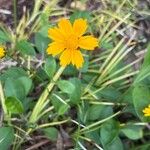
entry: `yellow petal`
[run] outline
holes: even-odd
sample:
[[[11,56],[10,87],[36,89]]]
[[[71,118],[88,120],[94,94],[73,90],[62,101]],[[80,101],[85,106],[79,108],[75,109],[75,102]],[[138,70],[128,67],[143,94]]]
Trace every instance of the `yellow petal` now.
[[[73,33],[73,29],[71,24],[70,21],[64,18],[60,20],[58,24],[58,26],[62,33],[67,34],[65,35],[72,34]]]
[[[75,20],[75,21],[73,25],[73,29],[75,34],[77,34],[78,37],[79,35],[79,37],[83,35],[87,28],[87,21],[83,19],[79,19]]]
[[[72,64],[76,66],[78,68],[82,67],[84,60],[82,54],[79,50],[72,50]]]
[[[70,50],[66,50],[61,54],[60,59],[60,64],[61,66],[65,66],[71,63],[71,54]]]
[[[48,37],[54,40],[55,41],[60,41],[60,42],[64,41],[64,36],[63,35],[57,27],[53,28],[50,28],[48,31]]]
[[[98,46],[98,40],[92,36],[82,36],[79,40],[79,47],[87,50],[94,50],[94,48]]]
[[[149,106],[145,108],[144,107],[143,112],[145,117],[150,116],[150,107]]]
[[[4,57],[5,55],[5,51],[4,47],[0,46],[0,58]]]
[[[50,46],[47,48],[47,52],[49,55],[52,54],[54,56],[58,55],[60,53],[64,50],[65,46],[64,48],[64,44],[56,42],[54,42],[48,45]]]
[[[77,67],[78,68],[82,67],[84,60],[82,54],[79,50],[65,50],[60,57],[60,64],[63,66],[69,65],[71,63]]]

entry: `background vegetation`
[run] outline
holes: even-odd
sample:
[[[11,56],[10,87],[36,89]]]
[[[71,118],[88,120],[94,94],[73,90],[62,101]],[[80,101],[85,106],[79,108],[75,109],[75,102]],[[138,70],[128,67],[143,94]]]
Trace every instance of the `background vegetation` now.
[[[43,0],[27,1],[21,0],[10,2],[4,0],[0,3],[2,7],[0,10],[1,19],[0,30],[0,41],[1,45],[5,46],[6,54],[0,61],[0,92],[1,106],[0,149],[5,150],[10,149],[15,150],[19,149],[24,150],[39,150],[56,149],[61,150],[65,149],[84,150],[128,150],[150,150],[150,125],[148,124],[150,117],[144,117],[143,111],[150,103],[150,48],[149,44],[150,34],[150,4],[149,0],[85,0],[78,1],[64,0]],[[72,22],[78,18],[82,18],[87,19],[89,25],[88,32],[92,34],[99,39],[99,47],[92,53],[84,53],[85,62],[83,67],[79,70],[70,65],[66,68],[49,94],[48,98],[35,110],[41,112],[31,117],[36,104],[42,93],[47,86],[49,82],[52,82],[59,67],[59,59],[46,55],[46,49],[50,41],[47,34],[48,28],[55,26],[59,19],[64,18],[69,18]]]

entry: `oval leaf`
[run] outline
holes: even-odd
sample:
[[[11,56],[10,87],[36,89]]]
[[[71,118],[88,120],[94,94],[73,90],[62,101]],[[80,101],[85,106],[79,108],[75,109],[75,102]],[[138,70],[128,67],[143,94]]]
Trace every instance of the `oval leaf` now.
[[[65,93],[66,93],[70,94],[74,91],[75,87],[71,82],[64,80],[60,80],[60,82],[59,80],[57,84],[60,89]]]
[[[120,130],[128,137],[128,138],[132,140],[136,140],[142,138],[143,136],[143,134],[142,127],[139,126],[129,125]]]
[[[8,111],[13,114],[18,114],[23,113],[24,110],[23,107],[22,103],[17,99],[14,97],[7,97],[6,101],[5,99],[5,104],[7,108]]]
[[[29,78],[24,76],[17,79],[17,81],[19,81],[23,86],[25,91],[25,95],[27,95],[29,92],[32,86],[32,80]]]
[[[4,87],[5,95],[6,97],[10,97],[10,96],[18,98],[19,100],[23,100],[25,97],[25,90],[21,83],[22,82],[20,82],[17,80],[11,79],[13,78],[8,78],[5,83]]]
[[[17,49],[23,54],[34,56],[35,55],[35,51],[31,44],[30,42],[29,44],[29,42],[25,40],[22,40],[18,42],[17,45]]]
[[[133,94],[132,92],[133,96],[133,101],[136,112],[139,117],[142,121],[148,121],[148,118],[144,117],[144,116],[143,112],[142,112],[144,108],[148,106],[150,103],[150,92],[149,88],[145,85],[138,84],[138,86],[137,84],[133,90]]]
[[[46,136],[47,137],[51,140],[55,140],[53,141],[57,140],[58,134],[58,130],[57,129],[53,127],[51,127],[43,129],[44,133]]]
[[[3,150],[8,150],[13,141],[14,137],[14,132],[13,128],[9,127],[1,127],[0,130],[0,149]]]
[[[56,62],[54,58],[53,57],[49,57],[48,59],[47,57],[45,64],[44,69],[47,75],[51,78],[52,78],[56,70]]]

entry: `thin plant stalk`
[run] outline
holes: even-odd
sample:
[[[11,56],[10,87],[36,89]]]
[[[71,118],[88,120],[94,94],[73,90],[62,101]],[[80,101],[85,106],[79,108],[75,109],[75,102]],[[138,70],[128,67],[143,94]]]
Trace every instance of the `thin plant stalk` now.
[[[36,130],[39,129],[52,126],[63,124],[69,121],[71,119],[67,119],[65,120],[56,122],[48,123],[40,125],[36,128]]]
[[[5,104],[5,100],[2,86],[1,81],[0,82],[0,97],[1,103],[3,110],[4,114],[4,118],[7,118],[8,114],[7,109]]]
[[[49,94],[53,88],[56,82],[59,78],[63,71],[64,71],[65,67],[60,67],[58,71],[56,73],[53,78],[47,86],[43,92],[38,100],[38,101],[35,106],[33,110],[29,119],[30,124],[31,123],[35,123],[39,118],[39,116],[43,109],[43,106],[47,99]]]
[[[13,0],[13,11],[14,25],[15,30],[14,39],[14,50],[16,48],[17,38],[17,33],[16,35],[17,29],[17,1],[15,0]]]
[[[81,132],[85,132],[83,131],[89,130],[94,127],[97,126],[101,125],[100,124],[105,122],[111,119],[112,118],[113,118],[121,113],[121,111],[118,111],[118,112],[104,119],[92,124],[87,126],[79,131]]]

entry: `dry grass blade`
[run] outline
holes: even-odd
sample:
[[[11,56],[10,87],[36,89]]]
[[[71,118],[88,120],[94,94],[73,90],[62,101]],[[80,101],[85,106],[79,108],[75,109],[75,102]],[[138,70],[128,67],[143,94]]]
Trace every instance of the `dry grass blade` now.
[[[49,143],[51,141],[47,140],[44,140],[40,142],[24,150],[35,150],[40,147],[44,145]]]

